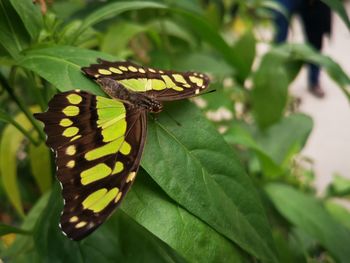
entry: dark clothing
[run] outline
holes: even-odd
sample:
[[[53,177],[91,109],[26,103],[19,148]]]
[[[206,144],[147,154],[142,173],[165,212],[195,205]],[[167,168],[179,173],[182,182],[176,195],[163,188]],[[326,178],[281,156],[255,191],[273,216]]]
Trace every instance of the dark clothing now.
[[[331,33],[331,11],[329,7],[319,0],[277,0],[287,11],[289,15],[288,19],[280,13],[276,13],[275,22],[277,27],[276,42],[280,43],[286,40],[288,33],[288,28],[291,16],[295,14],[299,14],[303,23],[305,33],[308,43],[320,52],[322,48],[323,36]],[[319,84],[320,68],[316,65],[310,65],[309,70],[309,83],[311,87]]]

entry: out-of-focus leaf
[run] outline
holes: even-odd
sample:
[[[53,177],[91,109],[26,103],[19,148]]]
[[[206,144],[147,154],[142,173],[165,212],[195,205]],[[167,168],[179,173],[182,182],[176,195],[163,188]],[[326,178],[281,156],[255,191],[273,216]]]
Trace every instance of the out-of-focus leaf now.
[[[244,173],[240,164],[231,148],[225,142],[212,125],[202,116],[197,108],[186,102],[172,104],[167,110],[181,125],[181,129],[168,115],[160,115],[157,122],[149,122],[148,139],[142,162],[144,168],[169,196],[193,214],[208,224],[220,233],[257,257],[264,260],[274,260],[274,250],[271,240],[271,233],[259,200],[251,183]],[[254,213],[254,217],[249,216]]]
[[[66,46],[56,46],[52,47],[27,51],[23,59],[19,61],[20,65],[28,69],[33,71],[50,82],[62,91],[65,91],[75,89],[80,89],[89,91],[97,95],[102,95],[104,94],[101,89],[84,75],[81,70],[81,66],[87,66],[93,63],[96,63],[96,58],[101,58],[113,61],[115,58],[104,53],[82,49]]]
[[[213,26],[212,26],[206,21],[204,17],[194,13],[179,9],[175,9],[171,10],[179,14],[185,21],[185,25],[193,30],[194,33],[200,37],[202,41],[209,43],[215,50],[221,54],[223,59],[225,59],[228,64],[236,71],[239,71],[239,67],[236,66],[237,60],[235,53],[232,50],[232,49],[225,41]]]
[[[32,173],[41,192],[43,193],[47,191],[51,188],[52,181],[51,170],[50,151],[44,143],[42,143],[38,146],[36,146],[32,144],[29,145],[29,156]]]
[[[29,231],[18,228],[13,226],[7,225],[0,223],[0,236],[6,235],[12,233],[27,235],[31,234],[30,233]]]
[[[265,189],[271,200],[279,212],[294,225],[301,229],[320,242],[320,244],[327,248],[334,257],[341,262],[347,262],[350,257],[350,251],[348,248],[348,244],[350,244],[350,231],[346,228],[338,223],[324,208],[318,200],[313,197],[298,191],[289,186],[280,184],[268,184]]]
[[[0,109],[0,121],[1,121],[12,124],[15,127],[28,139],[33,143],[35,144],[36,142],[33,138],[28,131],[27,131],[8,114]]]
[[[17,153],[25,136],[12,125],[7,125],[2,134],[1,140],[0,157],[0,167],[2,178],[2,182],[7,196],[11,203],[14,207],[19,215],[24,216],[23,207],[19,190],[17,179]],[[16,121],[21,123],[24,128],[28,130],[31,128],[31,125],[24,115],[20,113],[20,115],[16,117]]]
[[[296,154],[302,150],[311,132],[313,127],[313,123],[312,119],[308,116],[303,114],[293,114],[283,119],[263,132],[259,132],[254,136],[256,136],[256,140],[262,151],[268,155],[273,161],[279,165],[287,164],[291,157]]]
[[[191,70],[195,70],[201,72],[205,72],[213,74],[217,77],[224,77],[230,75],[234,73],[233,69],[222,59],[212,55],[204,53],[194,52],[190,52],[182,56],[177,56],[173,63],[173,64],[176,69],[186,71]],[[222,89],[222,84],[219,88]]]
[[[278,258],[279,262],[288,263],[294,263],[296,262],[301,263],[306,263],[306,260],[301,253],[297,253],[289,243],[285,233],[283,233],[277,229],[273,229],[273,236],[275,241],[276,247],[278,254]]]
[[[39,9],[39,7],[34,4],[32,0],[10,0],[11,3],[14,9],[15,9],[17,13],[20,17],[25,27],[30,35],[32,39],[36,39],[39,35],[40,31],[41,30],[43,26],[43,22],[42,15]]]
[[[173,250],[153,235],[136,223],[129,217],[120,210],[116,213],[93,234],[80,242],[70,240],[62,234],[58,226],[59,219],[62,207],[62,200],[58,185],[56,184],[52,195],[49,201],[49,205],[43,212],[35,230],[35,245],[40,255],[42,261],[50,261],[50,259],[55,259],[59,262],[94,262],[98,261],[105,262],[120,262],[185,262]]]
[[[127,46],[131,38],[140,33],[149,29],[144,26],[132,23],[120,22],[116,24],[108,28],[107,32],[103,36],[102,42],[100,48],[102,52],[108,53],[112,55],[116,55],[119,56],[123,52],[129,48]]]
[[[283,5],[282,5],[277,1],[269,0],[265,0],[260,2],[261,6],[261,7],[266,8],[269,10],[270,10],[281,13],[284,17],[289,18],[289,14],[288,12]]]
[[[222,236],[209,226],[202,221],[168,198],[154,182],[149,177],[143,170],[138,176],[137,182],[133,187],[122,205],[122,209],[130,216],[178,252],[189,262],[240,262],[244,261],[240,255],[240,253],[232,242]],[[191,246],[191,250],[187,249]]]
[[[335,203],[335,202],[330,200],[325,203],[326,207],[326,208],[331,215],[339,222],[349,229],[350,231],[350,211],[344,207],[339,204]]]
[[[176,37],[185,41],[192,47],[194,47],[196,42],[194,37],[183,27],[169,19],[158,19],[153,21],[149,24],[150,28],[151,28],[155,30],[161,34],[167,34],[167,35]]]
[[[89,27],[94,25],[104,20],[112,18],[112,17],[124,12],[134,10],[138,10],[147,8],[162,9],[166,8],[166,6],[165,5],[153,2],[143,1],[131,1],[127,2],[117,2],[108,4],[93,12],[87,17],[84,19],[81,27],[81,31],[85,30]]]
[[[320,0],[322,1],[330,7],[333,11],[337,12],[337,13],[341,18],[346,25],[349,30],[350,30],[350,21],[348,15],[344,6],[345,3],[343,1],[337,0]]]
[[[32,235],[16,235],[16,238],[14,242],[10,247],[10,248],[5,251],[2,256],[4,260],[11,262],[38,262],[38,257],[37,253],[34,248],[34,241]],[[47,205],[50,194],[46,192],[36,203],[34,207],[30,211],[25,218],[22,224],[21,229],[32,232],[37,221],[40,215],[46,206]]]
[[[6,50],[14,58],[18,57],[18,53],[25,48],[28,44],[29,40],[29,36],[26,31],[20,18],[17,14],[8,0],[0,0],[0,43]]]
[[[273,55],[269,52],[263,59],[259,68],[255,73],[253,77],[253,88],[251,92],[251,100],[253,113],[258,126],[264,129],[280,120],[283,114],[287,102],[288,90],[288,83],[286,70],[284,68],[274,64],[275,60],[274,59],[270,60],[269,57]]]
[[[239,83],[243,84],[245,80],[248,76],[250,74],[252,65],[254,61],[256,52],[256,41],[253,32],[249,31],[246,33],[240,38],[239,39],[235,44],[232,49],[232,53],[234,57],[235,64],[236,76],[239,82]]]
[[[230,143],[245,146],[255,151],[260,163],[262,169],[265,176],[271,177],[275,177],[283,174],[284,170],[290,163],[291,158],[302,150],[313,127],[312,119],[304,114],[294,114],[282,119],[281,121],[271,126],[267,129],[263,131],[258,130],[253,131],[244,125],[237,123],[231,126],[229,130],[225,134],[225,139]]]
[[[339,175],[335,175],[331,183],[327,188],[327,195],[330,196],[350,196],[350,180],[344,177]]]
[[[286,55],[289,61],[294,61],[298,62],[303,61],[314,64],[319,65],[326,70],[328,74],[338,85],[350,101],[350,92],[349,88],[350,84],[350,78],[336,62],[329,57],[321,54],[316,51],[310,47],[306,45],[302,44],[286,44],[279,47],[276,51],[277,53]],[[273,66],[276,67],[276,65]]]

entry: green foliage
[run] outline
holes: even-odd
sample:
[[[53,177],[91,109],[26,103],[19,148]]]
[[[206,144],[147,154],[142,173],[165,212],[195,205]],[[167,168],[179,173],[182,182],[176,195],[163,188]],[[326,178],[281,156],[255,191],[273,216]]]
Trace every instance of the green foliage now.
[[[252,27],[265,21],[271,9],[284,11],[272,1],[231,1],[238,6],[238,16],[232,16],[230,1],[211,1],[207,4],[194,0],[170,1],[111,1],[106,3],[82,1],[55,1],[44,16],[31,0],[0,0],[0,181],[0,218],[10,218],[8,222],[0,224],[0,259],[16,262],[66,261],[71,262],[107,261],[146,262],[313,262],[321,257],[331,262],[345,262],[350,255],[346,247],[350,240],[349,223],[349,212],[333,202],[332,197],[349,198],[349,183],[337,175],[329,187],[325,199],[314,198],[311,184],[313,172],[300,162],[300,154],[313,127],[312,118],[295,112],[287,88],[299,72],[303,63],[310,62],[321,65],[349,99],[349,78],[336,62],[305,45],[297,44],[272,45],[269,51],[257,63],[256,46],[261,41]],[[105,95],[98,86],[82,74],[81,67],[96,62],[97,58],[112,60],[130,59],[145,65],[171,69],[204,71],[212,77],[212,88],[218,91],[193,99],[197,104],[201,104],[202,111],[190,102],[173,102],[165,106],[165,112],[149,120],[147,143],[137,180],[117,212],[93,234],[80,242],[70,241],[59,231],[58,224],[62,203],[59,187],[52,178],[55,173],[51,154],[44,144],[44,135],[41,127],[32,116],[32,112],[44,110],[53,94],[77,88],[101,95]],[[347,15],[339,1],[326,0],[329,4],[349,26]],[[238,32],[230,25],[242,18],[244,31]]]

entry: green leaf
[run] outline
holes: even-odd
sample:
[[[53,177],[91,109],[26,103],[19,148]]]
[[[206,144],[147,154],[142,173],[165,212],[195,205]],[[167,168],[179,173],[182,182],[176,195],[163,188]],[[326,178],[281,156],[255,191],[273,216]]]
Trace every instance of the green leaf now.
[[[150,175],[172,199],[212,227],[221,234],[233,241],[245,250],[251,253],[262,260],[274,260],[274,255],[271,234],[265,215],[258,197],[249,179],[245,174],[237,158],[232,150],[224,141],[222,137],[211,124],[203,117],[198,109],[188,102],[172,103],[166,111],[182,125],[178,126],[172,118],[162,113],[156,122],[149,121],[148,139],[142,161],[142,165]]]
[[[244,83],[245,79],[250,75],[252,65],[254,61],[256,53],[256,41],[253,32],[249,31],[246,34],[239,38],[239,39],[235,44],[232,49],[233,58],[235,62],[236,75],[238,80],[240,83]]]
[[[348,15],[344,6],[344,2],[339,0],[320,0],[322,1],[330,7],[331,7],[331,9],[337,13],[346,25],[349,30],[350,28],[350,21]]]
[[[4,111],[0,109],[0,121],[1,121],[12,124],[15,127],[29,140],[34,144],[36,144],[37,143],[28,131],[27,131],[8,114]]]
[[[1,140],[0,157],[0,169],[2,177],[2,181],[4,189],[7,195],[9,200],[16,210],[19,215],[24,216],[23,207],[19,190],[17,176],[17,153],[21,145],[24,138],[24,135],[13,126],[9,124],[5,128],[2,134]],[[31,124],[25,117],[22,113],[15,118],[16,122],[20,122],[25,129],[28,130],[31,128]]]
[[[124,12],[134,10],[138,10],[148,8],[163,9],[167,7],[165,5],[153,2],[143,1],[130,1],[128,2],[121,2],[111,3],[104,6],[95,11],[90,14],[84,19],[81,27],[81,31],[86,30],[87,28],[92,26],[104,20],[109,19]]]
[[[41,30],[43,26],[43,20],[42,15],[38,7],[34,4],[32,0],[10,0],[11,3],[14,8],[21,19],[32,39],[37,39]]]
[[[12,57],[17,58],[20,51],[24,49],[28,45],[29,41],[29,36],[26,31],[19,17],[13,8],[8,0],[0,0],[0,43]]]
[[[189,12],[184,10],[178,9],[171,9],[171,11],[175,12],[183,18],[185,22],[184,27],[190,27],[194,33],[199,37],[201,41],[204,41],[211,45],[215,50],[221,54],[222,58],[226,60],[226,61],[236,72],[240,72],[244,77],[244,70],[241,73],[240,69],[246,69],[248,67],[249,61],[245,65],[241,64],[237,65],[238,61],[237,52],[233,52],[232,48],[230,47],[218,32],[217,29],[212,26],[206,19],[206,18],[193,12]],[[247,57],[251,57],[248,54]]]
[[[196,43],[195,39],[187,29],[181,26],[173,21],[168,19],[157,19],[157,20],[150,21],[152,22],[147,26],[160,33],[158,34],[166,34],[169,36],[178,37],[176,38],[182,39],[182,40],[187,42],[190,47],[195,47],[195,43]]]
[[[93,63],[96,63],[96,58],[102,58],[108,60],[115,60],[115,58],[104,53],[82,49],[66,46],[54,46],[48,48],[36,49],[30,50],[26,52],[24,57],[19,61],[19,65],[33,71],[54,85],[62,91],[77,89],[89,90],[90,91],[97,95],[102,95],[104,94],[101,89],[84,75],[81,70],[81,66],[87,66]]]
[[[123,203],[121,208],[130,216],[182,255],[189,262],[242,262],[243,260],[234,244],[222,236],[209,226],[180,206],[169,199],[153,181],[149,177],[143,170],[139,172],[137,180],[131,191]],[[187,249],[191,246],[191,250]]]
[[[1,236],[12,233],[27,235],[31,234],[30,233],[29,231],[19,228],[12,226],[7,225],[0,223],[0,236]]]
[[[29,145],[29,157],[32,173],[39,188],[42,194],[50,189],[51,189],[51,184],[52,184],[50,152],[49,150],[44,143],[42,143],[38,146],[36,146],[32,144]]]
[[[5,251],[3,255],[3,259],[7,259],[7,261],[12,262],[38,262],[38,257],[37,253],[34,249],[34,241],[32,235],[17,235],[15,240],[13,244]],[[24,220],[22,224],[21,229],[32,232],[35,225],[40,215],[47,205],[50,195],[49,193],[46,193],[38,200],[34,206],[27,215]]]
[[[337,63],[329,57],[321,54],[312,48],[307,45],[301,44],[286,44],[279,47],[276,51],[283,54],[283,55],[288,57],[287,61],[291,61],[298,62],[303,61],[321,66],[328,74],[338,85],[344,93],[350,101],[350,92],[349,88],[350,84],[350,80],[349,76],[345,73],[338,63]]]
[[[286,70],[278,65],[275,64],[275,59],[269,59],[273,55],[269,52],[263,59],[259,68],[255,73],[253,77],[253,88],[251,92],[251,100],[253,113],[256,121],[259,126],[264,129],[280,120],[283,115],[287,101],[288,93],[288,76]]]
[[[257,143],[262,151],[268,155],[275,163],[279,165],[288,164],[291,158],[302,150],[311,132],[313,127],[313,123],[312,118],[308,116],[303,114],[294,114],[282,119],[279,123],[269,127],[265,132],[259,132],[255,135]]]
[[[350,180],[342,176],[336,174],[333,179],[331,183],[328,185],[327,190],[327,195],[330,196],[341,196],[339,197],[346,196],[350,196]]]
[[[350,211],[343,206],[331,200],[330,200],[325,203],[327,211],[340,223],[342,224],[350,230]]]
[[[334,257],[341,262],[347,262],[350,257],[350,252],[347,245],[350,244],[350,231],[336,221],[324,208],[318,200],[311,196],[298,191],[289,186],[280,184],[268,184],[265,189],[271,200],[279,212],[294,225],[301,229],[314,238],[322,245],[329,250]]]
[[[97,260],[103,262],[184,262],[178,255],[165,244],[136,223],[129,217],[119,210],[92,235],[80,242],[70,240],[62,234],[58,226],[58,222],[62,208],[62,200],[58,184],[56,184],[50,199],[49,204],[42,214],[37,224],[34,235],[36,248],[40,255],[42,261],[46,262],[55,259],[59,262],[96,262]]]
[[[102,52],[108,53],[114,55],[119,55],[124,52],[128,49],[128,45],[131,39],[136,35],[140,33],[148,30],[148,28],[144,26],[132,23],[122,22],[118,22],[117,24],[110,26],[106,32],[103,36],[102,42],[100,48]]]
[[[188,71],[189,69],[198,71],[203,72],[208,72],[215,75],[216,77],[220,77],[220,76],[224,77],[233,73],[232,67],[227,64],[224,60],[206,53],[195,52],[191,52],[181,56],[177,56],[173,63],[175,69],[179,70]],[[222,91],[222,85],[220,82],[220,87],[216,93]],[[232,99],[230,104],[232,106]]]

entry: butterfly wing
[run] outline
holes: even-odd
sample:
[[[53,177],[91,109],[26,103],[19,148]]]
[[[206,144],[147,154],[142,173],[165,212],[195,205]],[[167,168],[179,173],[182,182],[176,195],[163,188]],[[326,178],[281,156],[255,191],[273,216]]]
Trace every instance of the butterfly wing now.
[[[47,112],[36,114],[36,118],[44,123],[47,136],[47,143],[56,154],[57,176],[62,186],[62,192],[64,200],[64,207],[60,221],[61,230],[71,239],[80,240],[93,231],[104,222],[121,201],[130,187],[137,173],[145,141],[146,131],[146,113],[140,109],[131,108],[119,101],[97,96],[81,91],[70,91],[55,95],[51,101]]]
[[[165,70],[159,70],[147,67],[143,67],[131,62],[110,62],[99,59],[97,64],[93,64],[88,67],[82,68],[83,72],[91,78],[96,79],[107,77],[115,80],[122,84],[127,88],[134,91],[147,93],[146,94],[150,97],[154,98],[159,101],[172,101],[192,97],[198,94],[208,87],[209,79],[205,74],[194,72],[181,72]]]

